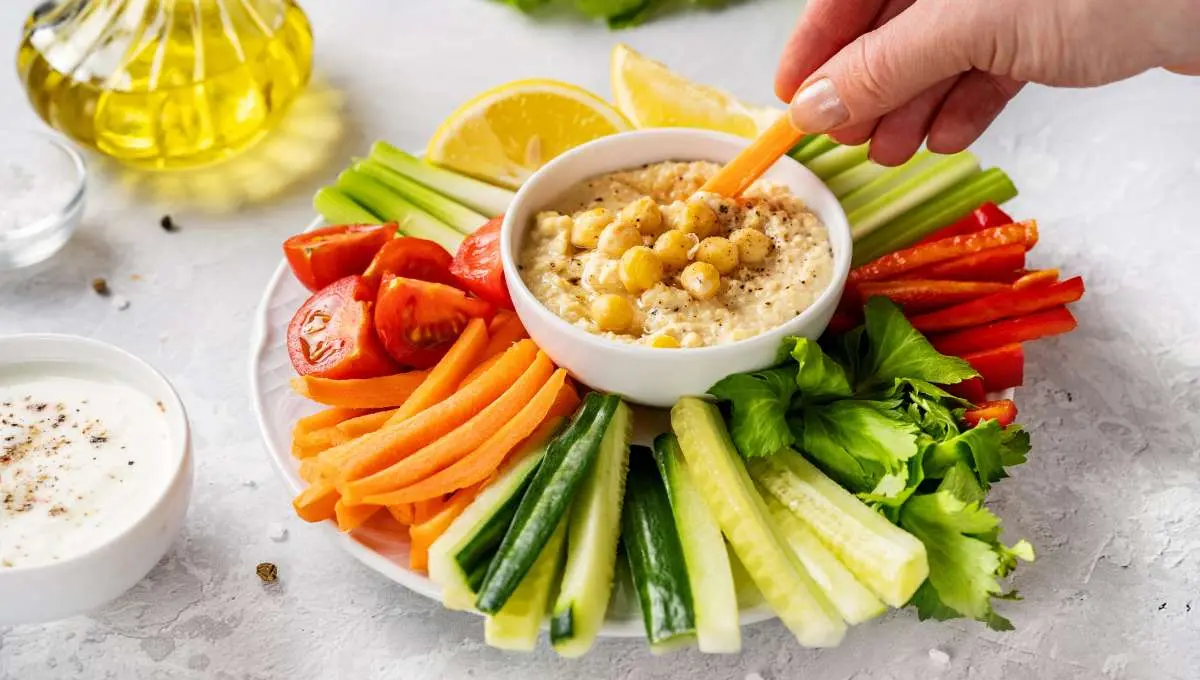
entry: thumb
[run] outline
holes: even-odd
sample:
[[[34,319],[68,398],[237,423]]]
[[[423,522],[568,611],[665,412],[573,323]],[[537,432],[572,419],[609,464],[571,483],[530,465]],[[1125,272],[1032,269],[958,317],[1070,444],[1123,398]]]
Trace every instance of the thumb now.
[[[970,69],[973,34],[975,24],[967,7],[978,3],[945,2],[938,0],[918,0],[913,5],[884,25],[859,37],[837,53],[808,78],[792,99],[789,108],[794,125],[805,132],[815,133],[873,120],[903,105],[933,85]]]

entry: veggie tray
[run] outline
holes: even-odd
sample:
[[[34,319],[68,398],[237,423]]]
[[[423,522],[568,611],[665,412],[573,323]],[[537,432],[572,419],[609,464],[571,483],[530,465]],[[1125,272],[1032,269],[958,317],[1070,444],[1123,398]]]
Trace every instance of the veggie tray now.
[[[434,134],[422,160],[381,141],[313,199],[321,218],[283,244],[285,256],[261,302],[251,354],[251,397],[270,454],[291,488],[298,517],[337,536],[356,559],[397,582],[454,609],[482,612],[487,644],[511,650],[532,650],[545,627],[555,651],[568,658],[586,653],[598,636],[645,636],[655,654],[694,644],[707,654],[739,651],[740,626],[778,616],[803,646],[836,646],[848,629],[895,607],[913,607],[921,619],[973,618],[999,631],[1013,627],[992,605],[1015,597],[1000,585],[1034,550],[1026,541],[1002,542],[1000,520],[986,506],[988,489],[1024,461],[1031,445],[1011,396],[1024,379],[1024,343],[1075,328],[1069,305],[1084,296],[1081,278],[1060,279],[1057,269],[1027,269],[1027,255],[1039,239],[1037,223],[1015,221],[997,206],[1017,193],[1003,170],[983,170],[969,152],[942,157],[924,153],[896,169],[870,163],[864,147],[841,147],[825,136],[807,138],[789,154],[826,182],[849,215],[856,262],[837,312],[822,339],[787,338],[774,367],[726,376],[700,397],[682,397],[669,411],[645,410],[577,383],[532,341],[512,306],[499,256],[500,219],[519,184],[548,159],[594,138],[638,127],[689,125],[753,136],[779,114],[743,105],[720,91],[687,81],[619,45],[612,60],[615,108],[584,90],[553,81],[519,81],[485,92],[458,109]],[[655,246],[660,235],[636,230],[668,221],[641,201],[637,220],[622,212],[604,219]],[[667,228],[693,233],[686,219]],[[703,247],[687,257],[706,262]]]

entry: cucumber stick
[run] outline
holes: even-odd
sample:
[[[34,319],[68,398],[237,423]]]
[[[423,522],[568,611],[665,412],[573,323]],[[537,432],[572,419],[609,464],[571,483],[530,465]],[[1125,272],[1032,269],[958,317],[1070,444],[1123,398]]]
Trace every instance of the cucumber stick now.
[[[763,492],[765,501],[772,520],[793,551],[848,624],[855,625],[880,615],[886,611],[886,606],[847,569],[821,542],[814,532],[802,520],[775,498]]]
[[[612,589],[613,573],[621,527],[621,513],[630,456],[630,443],[633,423],[630,407],[618,402],[588,474],[584,479],[572,504],[568,529],[568,553],[560,590],[552,612],[550,631],[552,644],[557,653],[566,657],[579,657],[590,649],[603,624]]]
[[[928,576],[928,564],[925,548],[921,541],[893,524],[843,488],[794,451],[785,451],[768,458],[755,458],[747,463],[752,476],[762,487],[803,520],[846,568],[888,605],[898,607],[904,606]]]
[[[562,421],[556,418],[538,429],[501,469],[497,476],[431,546],[429,552],[429,575],[443,590],[444,605],[452,609],[471,609],[474,603],[476,584],[472,584],[472,573],[485,569],[510,523],[523,494],[545,454],[547,444]]]
[[[554,438],[523,497],[480,586],[476,606],[482,612],[492,614],[498,612],[513,594],[567,511],[571,501],[590,470],[608,426],[621,402],[618,396],[590,393],[567,430]]]
[[[486,644],[495,648],[517,651],[531,651],[535,648],[542,623],[562,566],[563,551],[567,529],[567,520],[564,516],[552,534],[531,568],[507,602],[497,613],[486,617],[484,627]]]
[[[738,599],[729,558],[720,527],[713,517],[687,469],[676,437],[668,433],[659,436],[654,442],[654,458],[663,479],[686,564],[688,580],[692,592],[697,642],[700,650],[706,653],[737,653],[741,646]]]
[[[631,456],[629,478],[622,519],[623,538],[626,554],[652,652],[663,652],[687,644],[695,636],[695,616],[693,592],[689,582],[689,572],[666,488],[656,466],[652,452],[644,447],[635,447]]]
[[[710,510],[768,603],[801,644],[812,647],[837,646],[844,636],[846,627],[840,615],[773,527],[763,500],[754,487],[738,454],[716,406],[696,398],[680,399],[671,411],[672,427],[679,440],[686,464]]]

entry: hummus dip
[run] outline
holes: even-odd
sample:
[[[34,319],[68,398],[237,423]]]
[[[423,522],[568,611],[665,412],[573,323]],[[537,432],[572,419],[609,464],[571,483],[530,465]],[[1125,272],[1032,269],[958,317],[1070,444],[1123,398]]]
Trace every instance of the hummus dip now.
[[[721,168],[716,162],[667,162],[595,177],[570,190],[552,209],[538,214],[521,250],[518,269],[533,295],[554,314],[590,332],[619,341],[666,348],[715,346],[749,338],[785,323],[807,309],[830,283],[834,261],[826,227],[784,186],[758,181],[738,201],[696,191]]]

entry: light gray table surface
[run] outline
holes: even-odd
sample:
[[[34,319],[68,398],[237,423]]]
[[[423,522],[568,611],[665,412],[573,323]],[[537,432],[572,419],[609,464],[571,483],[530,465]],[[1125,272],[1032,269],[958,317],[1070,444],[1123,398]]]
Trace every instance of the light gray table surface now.
[[[196,448],[197,484],[186,529],[167,558],[134,591],[94,614],[41,626],[0,628],[0,679],[545,678],[788,678],[1200,678],[1200,207],[1200,81],[1155,72],[1103,90],[1067,91],[1028,88],[974,148],[986,164],[1007,168],[1023,193],[1010,206],[1019,217],[1037,217],[1043,233],[1033,262],[1086,276],[1088,295],[1076,308],[1081,328],[1070,336],[1029,345],[1026,385],[1017,398],[1036,445],[1028,463],[992,494],[1010,538],[1027,536],[1040,551],[1036,564],[1022,566],[1014,580],[1025,601],[999,604],[1017,631],[1000,634],[970,622],[921,623],[907,610],[855,628],[839,649],[801,649],[777,621],[749,627],[741,656],[715,657],[689,652],[654,658],[640,641],[603,641],[582,661],[564,662],[545,649],[525,657],[486,648],[478,618],[449,611],[376,575],[292,515],[287,492],[267,458],[248,404],[247,365],[253,313],[286,237],[310,221],[310,193],[378,137],[418,149],[445,113],[485,87],[516,78],[548,75],[608,93],[608,50],[620,39],[696,78],[727,87],[748,100],[769,103],[774,62],[801,2],[757,0],[718,14],[681,14],[623,34],[565,19],[536,24],[489,0],[306,2],[316,32],[319,85],[290,134],[301,140],[273,161],[229,184],[234,193],[283,190],[270,201],[216,214],[210,209],[230,201],[218,178],[142,177],[96,162],[86,221],[75,239],[54,259],[25,271],[0,274],[0,333],[61,332],[100,338],[135,352],[161,368],[176,385],[190,413]],[[0,121],[15,127],[36,125],[11,67],[0,69]],[[12,58],[29,1],[0,2],[0,61]],[[131,304],[123,310],[92,292],[88,282],[101,275]],[[263,560],[279,565],[279,587],[264,588],[253,570]],[[183,228],[169,235],[157,225],[167,211]],[[290,533],[284,542],[270,540],[280,525]],[[950,656],[944,665],[930,656],[931,649]]]

